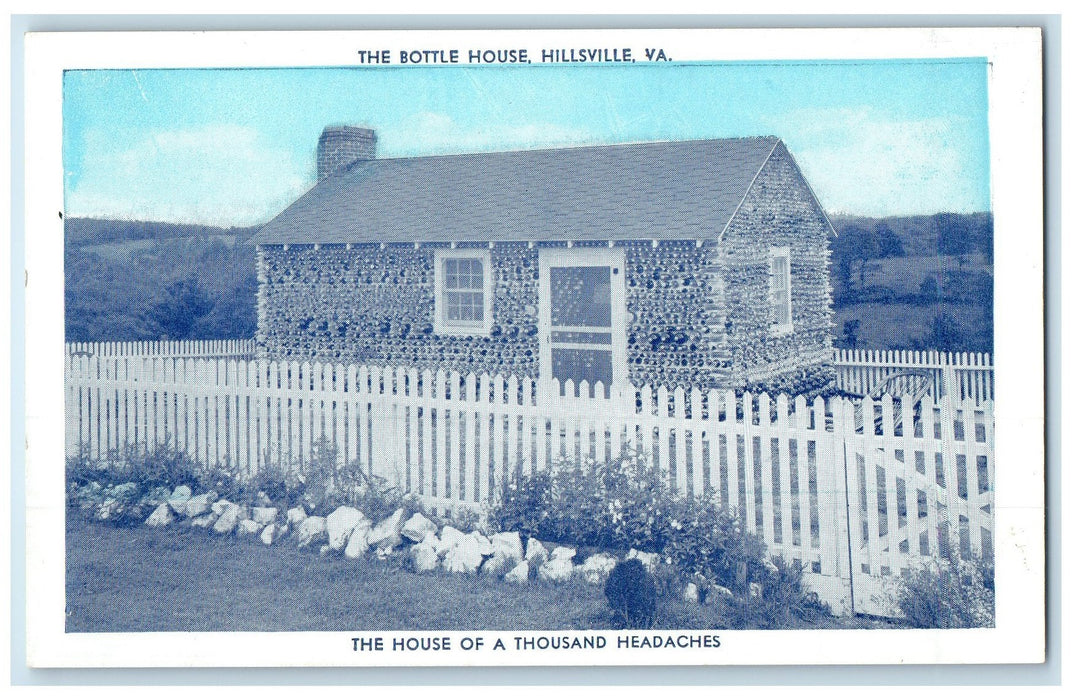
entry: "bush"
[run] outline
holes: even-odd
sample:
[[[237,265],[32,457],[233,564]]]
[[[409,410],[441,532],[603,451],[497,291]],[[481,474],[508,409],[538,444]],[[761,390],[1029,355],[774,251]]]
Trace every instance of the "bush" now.
[[[995,598],[993,559],[974,555],[963,559],[954,552],[950,558],[931,560],[898,579],[895,590],[896,603],[912,628],[960,628],[993,627]]]
[[[104,460],[92,458],[87,448],[81,446],[78,454],[68,458],[66,464],[68,482],[80,486],[93,482],[104,483],[118,483],[133,482],[145,489],[167,486],[172,487],[179,484],[198,485],[205,478],[202,465],[174,446],[170,438],[165,438],[164,442],[157,444],[151,452],[142,446],[126,445],[120,450],[112,450]]]
[[[659,599],[654,578],[644,565],[637,559],[627,559],[617,563],[608,576],[604,590],[609,605],[615,616],[617,622],[631,628],[650,628],[654,624],[657,614]]]
[[[94,482],[101,483],[109,480],[105,463],[92,457],[90,451],[86,445],[80,445],[78,454],[67,457],[66,462],[66,478],[68,485],[68,495],[72,497],[78,489]]]
[[[829,606],[821,601],[816,593],[809,591],[803,580],[803,569],[800,563],[783,561],[779,556],[770,561],[756,574],[757,596],[751,590],[726,602],[732,627],[742,629],[782,629],[813,626],[823,618],[831,616]]]
[[[495,527],[502,532],[518,531],[523,539],[542,536],[551,529],[551,490],[552,480],[550,474],[545,471],[536,474],[523,476],[505,483],[496,503],[491,508],[489,518]]]
[[[507,484],[488,517],[500,531],[519,530],[523,536],[607,550],[635,549],[662,554],[669,561],[675,580],[665,586],[683,587],[686,582],[696,582],[704,598],[712,585],[719,584],[745,594],[751,582],[760,582],[765,570],[765,548],[760,538],[744,531],[738,517],[709,498],[690,498],[674,493],[665,481],[664,474],[641,453],[631,451],[618,458],[599,463],[590,460],[580,464],[558,464],[552,474],[523,475]]]
[[[662,475],[640,454],[630,452],[618,458],[599,463],[588,460],[579,464],[561,462],[556,464],[552,474],[542,473],[523,476],[507,483],[502,494],[489,513],[489,519],[502,531],[517,530],[526,536],[606,549],[639,549],[647,551],[660,551],[669,534],[671,492],[662,482]]]
[[[762,583],[766,570],[765,545],[757,535],[745,531],[738,517],[709,498],[683,502],[675,510],[675,516],[669,524],[674,536],[669,538],[662,551],[684,580],[696,583],[701,597],[705,599],[712,584],[722,585],[739,594],[747,594],[751,582]]]

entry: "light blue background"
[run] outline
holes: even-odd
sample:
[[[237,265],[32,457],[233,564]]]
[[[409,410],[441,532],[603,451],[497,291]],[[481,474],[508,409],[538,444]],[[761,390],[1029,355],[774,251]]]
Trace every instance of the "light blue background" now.
[[[987,66],[982,58],[956,60],[766,63],[567,65],[354,68],[350,69],[128,70],[71,71],[64,79],[64,157],[67,215],[234,225],[264,224],[312,185],[315,177],[315,145],[321,129],[327,124],[362,124],[377,130],[380,156],[390,157],[589,144],[774,135],[784,138],[828,212],[875,216],[990,210],[987,115]]]

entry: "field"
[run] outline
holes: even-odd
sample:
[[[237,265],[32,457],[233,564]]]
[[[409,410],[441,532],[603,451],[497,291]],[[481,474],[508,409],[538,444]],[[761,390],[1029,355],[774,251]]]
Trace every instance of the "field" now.
[[[216,537],[202,530],[177,525],[166,529],[112,527],[89,521],[76,511],[67,512],[67,632],[212,631],[459,630],[614,629],[615,624],[600,587],[579,583],[557,585],[533,582],[523,588],[483,577],[412,573],[390,560],[363,559],[355,561],[298,550],[291,541],[269,548],[254,540]],[[724,629],[768,626],[760,619],[742,619],[742,611],[720,604],[702,606],[669,600],[655,627],[666,629]],[[824,617],[816,620],[793,622],[796,627],[868,627],[878,623],[861,619]]]
[[[921,305],[898,303],[863,303],[834,308],[835,333],[840,333],[846,320],[860,320],[858,347],[872,349],[912,349],[911,340],[916,339],[922,341],[930,337],[934,317],[940,313],[953,315],[962,328],[971,330],[989,328],[992,322],[989,310],[976,306],[944,304]],[[989,351],[990,344],[983,345],[983,338],[972,346],[980,351]]]

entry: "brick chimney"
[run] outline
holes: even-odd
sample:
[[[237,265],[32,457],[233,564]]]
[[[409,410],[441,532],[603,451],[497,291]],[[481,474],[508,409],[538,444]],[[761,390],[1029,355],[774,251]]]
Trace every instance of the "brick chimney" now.
[[[326,126],[319,139],[317,150],[317,180],[320,181],[342,169],[358,161],[375,159],[376,144],[377,138],[374,130],[360,127],[348,126]]]

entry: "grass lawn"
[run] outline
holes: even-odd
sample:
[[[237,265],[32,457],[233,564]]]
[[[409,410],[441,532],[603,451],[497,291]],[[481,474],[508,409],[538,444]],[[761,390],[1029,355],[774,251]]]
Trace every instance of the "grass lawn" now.
[[[521,587],[479,576],[412,573],[395,562],[367,558],[355,561],[298,550],[291,539],[269,548],[255,539],[224,538],[180,523],[166,528],[118,528],[89,521],[77,511],[67,511],[66,632],[209,631],[509,630],[610,629],[616,627],[600,586],[573,583],[560,585],[534,583]],[[744,626],[722,603],[707,606],[667,601],[656,628],[724,629]],[[826,617],[793,627],[859,627],[863,621]]]

